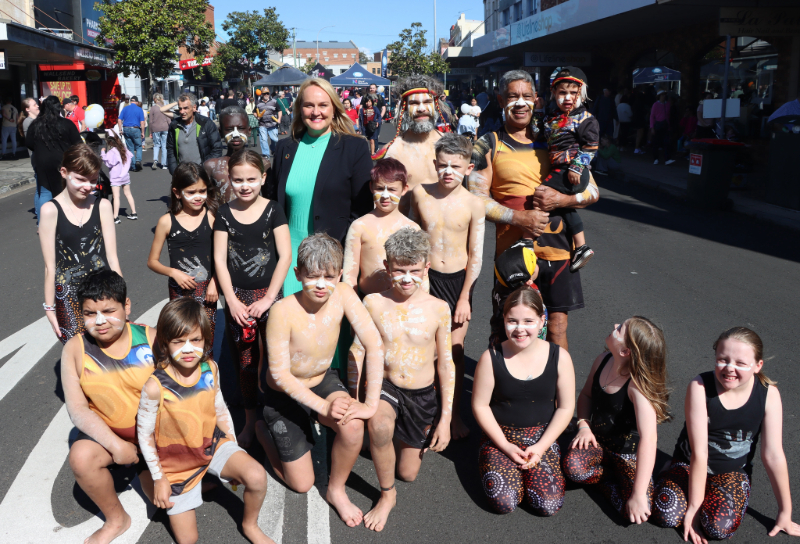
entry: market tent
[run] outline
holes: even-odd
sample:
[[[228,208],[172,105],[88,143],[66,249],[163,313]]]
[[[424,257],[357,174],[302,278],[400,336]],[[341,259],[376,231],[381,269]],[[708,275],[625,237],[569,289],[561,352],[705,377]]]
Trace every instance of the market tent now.
[[[633,73],[633,85],[651,84],[664,82],[677,81],[681,81],[681,73],[677,71],[664,66],[657,66],[655,67],[637,68]]]
[[[358,63],[354,63],[344,74],[331,78],[330,83],[335,86],[358,87],[366,87],[373,84],[387,86],[392,85],[390,80],[376,75],[369,72],[367,68]]]
[[[289,86],[301,84],[310,77],[287,63],[270,74],[265,76],[253,83],[253,87],[270,86]]]
[[[311,77],[314,77],[324,79],[330,81],[334,74],[332,70],[326,68],[318,62],[310,72]]]

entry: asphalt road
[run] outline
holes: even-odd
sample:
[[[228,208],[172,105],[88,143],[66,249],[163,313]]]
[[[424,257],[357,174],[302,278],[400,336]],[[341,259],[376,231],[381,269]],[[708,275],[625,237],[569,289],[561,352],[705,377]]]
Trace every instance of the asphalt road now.
[[[711,344],[721,331],[733,325],[747,325],[762,335],[766,348],[765,372],[778,382],[784,398],[784,442],[794,486],[795,513],[800,505],[800,455],[797,392],[800,343],[796,332],[800,324],[795,283],[800,276],[800,248],[784,230],[736,214],[697,212],[665,196],[616,181],[601,179],[601,201],[582,213],[588,240],[597,255],[582,273],[587,308],[570,314],[569,336],[579,389],[613,325],[634,314],[649,317],[663,328],[668,342],[671,400],[675,421],[660,426],[658,467],[666,464],[683,422],[685,386],[694,375],[713,367]],[[0,542],[81,542],[100,522],[93,507],[76,485],[65,459],[71,426],[64,414],[58,376],[60,347],[41,320],[43,266],[32,211],[32,189],[0,199],[0,285],[5,309],[0,314],[0,457]],[[427,453],[416,483],[398,483],[398,503],[383,534],[345,526],[314,491],[303,497],[272,483],[260,520],[267,533],[281,543],[412,543],[428,541],[507,542],[534,539],[538,542],[679,542],[678,532],[649,525],[627,526],[597,493],[569,486],[563,509],[552,518],[539,518],[524,508],[503,517],[488,511],[477,473],[478,429],[468,411],[471,381],[466,379],[465,414],[473,430],[469,439],[453,444],[442,454]],[[169,182],[167,171],[146,171],[132,175],[139,221],[124,220],[117,228],[120,261],[133,304],[133,319],[149,311],[151,320],[167,295],[166,281],[145,267],[154,224],[164,211]],[[242,511],[241,491],[223,485],[205,496],[207,502],[197,511],[201,542],[247,542],[236,527]],[[735,537],[735,542],[763,542],[778,510],[763,465],[756,461],[749,512]],[[119,471],[119,487],[134,518],[134,529],[116,542],[171,543],[164,512],[152,513],[136,493],[126,488],[132,475]],[[487,343],[491,270],[487,268],[480,277],[466,350],[469,375]],[[378,484],[369,456],[361,456],[348,483],[351,499],[366,512],[378,498]],[[237,396],[226,352],[221,357],[223,391],[230,404],[236,404]],[[325,439],[321,438],[314,455],[319,473],[326,471]],[[484,263],[491,263],[493,228],[488,229]],[[242,411],[234,408],[234,417],[241,423]],[[251,454],[264,457],[256,445]]]

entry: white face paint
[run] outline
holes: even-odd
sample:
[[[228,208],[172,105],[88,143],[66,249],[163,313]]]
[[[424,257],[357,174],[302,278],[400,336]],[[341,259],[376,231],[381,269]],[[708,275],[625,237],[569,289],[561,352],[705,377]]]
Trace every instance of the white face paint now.
[[[224,136],[225,143],[228,144],[231,140],[235,138],[244,139],[246,135],[244,135],[238,131],[238,127],[234,127],[233,131],[229,133]]]
[[[332,292],[335,290],[335,284],[321,277],[315,280],[306,281],[303,285],[310,290],[314,289],[319,290],[323,289],[327,289]]]
[[[509,112],[516,107],[522,107],[527,106],[533,111],[535,106],[534,102],[524,100],[521,96],[516,101],[507,105],[506,108]]]
[[[408,285],[414,283],[418,284],[418,285],[422,284],[423,280],[416,276],[412,275],[407,271],[404,275],[400,276],[393,276],[392,280],[394,284],[401,284]]]
[[[512,333],[517,330],[537,330],[539,327],[536,325],[529,325],[517,323],[518,324],[512,324],[508,323],[510,324],[506,324],[506,328],[509,333]]]
[[[460,173],[453,169],[451,165],[451,161],[448,161],[446,168],[442,168],[438,170],[439,177],[440,179],[447,175],[451,175],[460,182],[463,179],[464,175]]]
[[[182,195],[184,199],[189,200],[187,201],[200,200],[205,201],[207,198],[207,194],[197,193],[196,193],[192,195],[187,195],[185,191],[182,191]]]
[[[717,368],[723,369],[727,367],[733,369],[745,371],[753,368],[753,363],[740,364],[733,361],[726,362],[717,362],[716,364]]]
[[[373,193],[373,199],[376,203],[382,199],[389,199],[393,203],[399,203],[401,199],[396,195],[389,192],[387,186],[384,187],[382,192],[377,192]]]
[[[185,344],[179,349],[174,351],[171,355],[174,360],[178,361],[182,355],[189,354],[195,354],[199,357],[202,357],[204,353],[204,349],[194,346],[188,339]]]
[[[236,189],[240,189],[244,187],[245,186],[255,189],[261,186],[261,181],[247,182],[235,182],[231,181],[232,186]]]
[[[97,326],[102,325],[107,323],[107,321],[106,317],[99,310],[96,314],[95,321],[95,325]]]
[[[86,188],[94,188],[94,183],[86,181],[87,182],[82,182],[76,181],[72,175],[67,175],[67,179],[73,187],[77,189]]]

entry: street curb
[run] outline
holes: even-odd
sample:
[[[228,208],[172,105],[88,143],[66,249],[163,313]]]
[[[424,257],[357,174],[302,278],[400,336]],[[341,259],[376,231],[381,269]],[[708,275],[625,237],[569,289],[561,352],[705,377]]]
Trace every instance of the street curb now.
[[[0,185],[0,195],[3,195],[23,186],[36,182],[36,178],[34,176],[30,176],[30,177],[23,179],[15,181],[7,185]]]
[[[793,230],[800,231],[800,211],[782,207],[746,198],[731,190],[729,197],[733,205],[730,211]],[[624,175],[626,181],[664,193],[687,202],[687,190],[659,182],[646,177],[635,174],[626,173]]]

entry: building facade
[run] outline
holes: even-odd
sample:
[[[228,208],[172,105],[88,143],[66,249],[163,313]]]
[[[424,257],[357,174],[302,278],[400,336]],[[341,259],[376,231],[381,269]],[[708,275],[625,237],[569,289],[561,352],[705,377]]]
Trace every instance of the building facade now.
[[[298,41],[297,41],[294,49],[290,48],[284,50],[282,62],[294,66],[294,52],[296,51],[298,69],[308,63],[318,63],[333,71],[334,75],[340,75],[349,69],[359,58],[359,50],[353,41],[342,42],[336,41]]]

